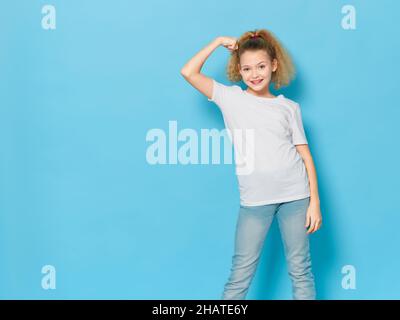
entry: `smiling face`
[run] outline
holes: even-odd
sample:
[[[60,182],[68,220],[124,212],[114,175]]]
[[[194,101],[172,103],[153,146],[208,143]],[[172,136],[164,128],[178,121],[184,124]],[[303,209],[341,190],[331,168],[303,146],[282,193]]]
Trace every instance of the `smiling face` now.
[[[271,78],[272,72],[275,72],[277,68],[277,60],[275,59],[272,61],[265,50],[254,50],[256,51],[246,50],[240,57],[239,71],[245,84],[248,86],[249,91],[253,91],[259,94],[269,92],[269,85]]]

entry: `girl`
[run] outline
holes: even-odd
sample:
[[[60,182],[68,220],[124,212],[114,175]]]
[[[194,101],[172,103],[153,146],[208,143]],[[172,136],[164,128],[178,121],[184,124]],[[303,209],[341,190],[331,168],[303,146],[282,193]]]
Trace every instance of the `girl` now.
[[[235,130],[251,130],[253,134],[245,143],[249,146],[245,156],[239,145],[240,140],[233,137],[233,142],[237,175],[240,194],[240,205],[236,227],[234,252],[230,276],[224,287],[222,299],[244,299],[254,276],[264,241],[274,217],[277,217],[292,285],[293,299],[316,299],[315,285],[311,265],[311,260],[308,235],[320,229],[322,223],[316,173],[313,161],[303,127],[301,113],[299,104],[281,95],[273,96],[268,89],[271,82],[275,89],[288,85],[294,76],[294,68],[287,52],[274,35],[265,29],[244,32],[239,39],[221,36],[216,38],[189,60],[181,70],[181,74],[189,83],[217,105],[221,110],[228,132]],[[208,56],[220,45],[228,49],[231,54],[226,74],[231,82],[243,81],[247,86],[246,91],[237,85],[227,86],[201,73],[201,69]],[[250,168],[240,175],[237,158],[251,159]]]

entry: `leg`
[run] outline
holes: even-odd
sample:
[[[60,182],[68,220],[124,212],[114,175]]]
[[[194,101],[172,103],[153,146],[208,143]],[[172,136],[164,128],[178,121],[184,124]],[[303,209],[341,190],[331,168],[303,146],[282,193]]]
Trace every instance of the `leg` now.
[[[281,203],[277,210],[277,216],[285,251],[289,274],[291,278],[293,291],[293,299],[298,300],[312,300],[316,299],[314,279],[311,266],[311,259],[308,234],[305,225],[307,209],[309,204],[310,198],[308,198],[282,203]]]
[[[273,204],[252,207],[248,206],[240,206],[235,235],[235,250],[232,260],[232,265],[230,277],[224,287],[224,291],[222,295],[222,300],[243,300],[247,293],[255,272],[266,235],[272,223],[277,205]]]

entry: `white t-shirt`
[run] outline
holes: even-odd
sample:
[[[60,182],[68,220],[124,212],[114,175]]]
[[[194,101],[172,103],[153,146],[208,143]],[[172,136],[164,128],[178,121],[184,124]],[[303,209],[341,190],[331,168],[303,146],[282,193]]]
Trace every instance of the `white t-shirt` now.
[[[258,97],[247,92],[237,85],[227,86],[213,79],[213,91],[212,98],[207,100],[214,102],[220,108],[229,137],[232,141],[235,158],[236,175],[238,179],[240,196],[240,204],[246,206],[256,206],[291,201],[305,198],[310,196],[309,182],[307,172],[303,160],[297,151],[295,145],[302,144],[308,144],[303,127],[300,108],[299,104],[285,97],[281,94],[274,98]]]

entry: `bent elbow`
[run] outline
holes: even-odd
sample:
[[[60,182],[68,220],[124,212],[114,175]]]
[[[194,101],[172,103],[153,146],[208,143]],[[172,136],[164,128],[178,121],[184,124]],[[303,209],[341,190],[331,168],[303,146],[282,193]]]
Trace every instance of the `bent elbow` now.
[[[189,72],[183,68],[180,70],[180,74],[185,78],[188,78],[189,76]]]

